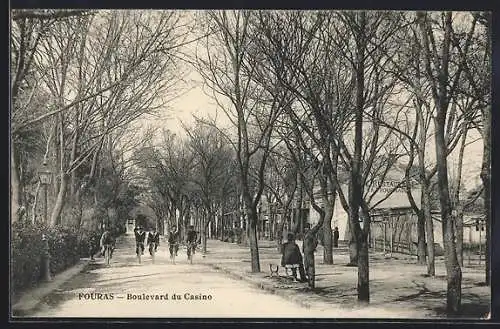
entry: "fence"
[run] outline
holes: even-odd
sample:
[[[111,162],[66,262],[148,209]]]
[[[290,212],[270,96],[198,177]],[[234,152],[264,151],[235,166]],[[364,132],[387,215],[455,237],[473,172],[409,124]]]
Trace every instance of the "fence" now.
[[[401,213],[391,216],[382,216],[374,217],[370,229],[369,245],[371,249],[376,252],[395,253],[417,256],[417,243],[418,239],[417,222],[417,217],[410,213]],[[468,224],[464,224],[463,257],[463,262],[464,266],[473,266],[485,264],[485,238],[480,229],[476,230],[474,225]],[[439,242],[435,242],[434,248],[435,252],[435,256],[441,256],[445,253],[443,247]],[[438,234],[442,234],[439,225],[434,225],[435,230],[434,234],[435,240],[440,241]]]

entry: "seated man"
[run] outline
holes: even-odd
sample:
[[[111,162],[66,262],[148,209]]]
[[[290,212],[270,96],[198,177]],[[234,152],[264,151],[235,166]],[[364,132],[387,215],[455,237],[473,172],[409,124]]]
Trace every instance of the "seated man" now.
[[[154,227],[152,231],[148,233],[147,241],[149,248],[149,252],[151,256],[153,252],[153,247],[155,252],[156,252],[158,247],[160,243],[159,238],[159,234],[156,229]]]
[[[300,274],[300,279],[302,282],[306,281],[304,268],[302,255],[298,246],[295,241],[295,237],[293,233],[287,233],[287,239],[288,241],[282,245],[282,255],[281,264],[284,268],[288,265],[298,265],[299,270]],[[296,268],[292,266],[292,274],[295,280],[297,276]]]
[[[101,236],[100,240],[100,244],[101,252],[102,256],[105,257],[105,254],[106,246],[110,246],[110,259],[112,256],[115,244],[115,240],[110,231],[106,229],[105,229]]]

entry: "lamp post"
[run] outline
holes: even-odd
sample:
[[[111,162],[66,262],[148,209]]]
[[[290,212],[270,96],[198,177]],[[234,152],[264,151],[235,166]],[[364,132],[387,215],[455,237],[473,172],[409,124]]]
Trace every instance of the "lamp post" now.
[[[47,164],[45,160],[44,160],[42,168],[39,172],[39,176],[40,182],[43,188],[43,221],[45,225],[48,225],[48,202],[47,191],[48,187],[51,183],[52,175],[51,171],[47,168]],[[50,255],[47,235],[43,233],[42,237],[43,243],[42,264],[42,272],[44,281],[51,281],[50,266]]]
[[[52,172],[47,168],[47,164],[45,160],[44,160],[42,168],[39,172],[39,176],[40,182],[42,186],[43,192],[43,221],[46,225],[48,221],[47,217],[48,217],[47,187],[51,184]]]

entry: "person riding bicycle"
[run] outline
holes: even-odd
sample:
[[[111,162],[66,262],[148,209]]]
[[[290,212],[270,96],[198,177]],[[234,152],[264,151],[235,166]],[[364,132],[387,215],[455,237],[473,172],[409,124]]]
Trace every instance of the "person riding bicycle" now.
[[[194,225],[190,225],[187,232],[186,237],[186,242],[188,249],[191,248],[193,253],[194,253],[196,244],[197,242],[197,233],[194,229]]]
[[[168,235],[169,250],[171,257],[175,251],[175,255],[176,257],[178,252],[179,246],[179,236],[177,228],[175,228],[171,230]]]
[[[140,249],[141,254],[144,254],[144,244],[146,236],[146,232],[143,230],[142,226],[139,225],[136,229],[134,233],[135,233],[136,247],[136,254],[139,255],[139,247]]]
[[[102,256],[105,257],[106,246],[110,247],[110,251],[109,255],[111,259],[115,245],[115,240],[110,231],[106,229],[105,229],[101,236],[100,240],[100,244],[101,252]]]
[[[152,231],[148,233],[147,241],[149,249],[149,252],[152,257],[153,253],[153,244],[154,246],[154,251],[156,252],[158,247],[160,243],[159,238],[159,234],[156,229],[154,227]]]

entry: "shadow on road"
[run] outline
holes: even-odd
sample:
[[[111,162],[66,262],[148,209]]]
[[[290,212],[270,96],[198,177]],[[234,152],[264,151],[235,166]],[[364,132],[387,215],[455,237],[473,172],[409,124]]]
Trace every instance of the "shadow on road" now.
[[[485,297],[477,294],[462,291],[462,308],[459,315],[448,315],[445,306],[443,306],[443,300],[446,300],[446,291],[441,290],[437,291],[433,291],[428,288],[425,283],[419,283],[415,281],[411,281],[419,289],[417,293],[410,294],[399,297],[393,300],[395,302],[410,302],[411,304],[423,309],[432,310],[438,317],[455,318],[473,318],[477,319],[479,315],[485,316],[490,310],[488,303],[484,298]]]
[[[461,304],[460,314],[454,315],[447,315],[445,307],[441,306],[433,309],[440,317],[444,317],[454,319],[473,319],[478,320],[478,314],[482,314],[481,319],[487,319],[490,311],[489,307],[483,304],[467,302]]]

